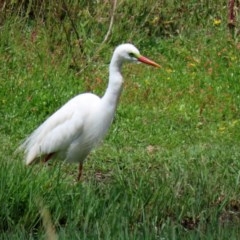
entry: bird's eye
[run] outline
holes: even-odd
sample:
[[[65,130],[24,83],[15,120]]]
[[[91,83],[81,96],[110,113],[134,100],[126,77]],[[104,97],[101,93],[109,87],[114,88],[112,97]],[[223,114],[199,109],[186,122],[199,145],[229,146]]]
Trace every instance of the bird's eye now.
[[[135,54],[133,53],[129,53],[129,56],[132,58],[136,57],[135,56]]]

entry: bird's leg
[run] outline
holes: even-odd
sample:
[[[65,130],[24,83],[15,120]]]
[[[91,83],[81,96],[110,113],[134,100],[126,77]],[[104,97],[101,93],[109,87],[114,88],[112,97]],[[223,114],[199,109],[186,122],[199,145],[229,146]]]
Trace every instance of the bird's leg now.
[[[79,163],[79,169],[78,167],[79,170],[78,174],[77,181],[80,181],[82,174],[83,167],[83,163],[81,163],[83,162]]]
[[[55,153],[52,153],[48,154],[44,157],[43,162],[45,163],[49,161],[54,154]]]

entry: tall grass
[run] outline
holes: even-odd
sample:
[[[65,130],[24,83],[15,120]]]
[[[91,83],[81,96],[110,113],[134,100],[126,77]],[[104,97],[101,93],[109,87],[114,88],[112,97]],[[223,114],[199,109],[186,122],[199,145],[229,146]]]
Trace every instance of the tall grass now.
[[[59,1],[59,5],[42,1],[40,6],[35,6],[34,0],[28,3],[15,1],[16,5],[8,3],[2,9],[0,39],[0,116],[1,120],[0,175],[0,233],[1,239],[218,239],[238,239],[240,215],[239,184],[240,175],[239,150],[240,107],[239,94],[239,48],[238,39],[232,39],[226,28],[225,11],[225,1],[216,2],[212,1],[188,1],[184,4],[177,1],[140,2],[134,5],[132,1],[118,1],[111,35],[107,42],[100,46],[109,26],[111,7],[108,1],[101,2],[73,1],[67,6],[69,12],[63,7],[64,1]],[[13,154],[20,141],[26,136],[48,116],[68,100],[80,92],[89,91],[102,95],[107,84],[108,72],[108,65],[114,46],[124,41],[133,41],[143,53],[163,65],[161,70],[135,65],[125,66],[123,73],[125,77],[124,89],[114,122],[106,139],[89,157],[84,166],[84,180],[75,184],[76,166],[53,162],[47,166],[39,165],[27,169],[22,162],[23,156]],[[74,26],[81,38],[76,37]]]
[[[21,0],[17,1],[4,1],[0,21],[4,26],[8,21],[12,25],[13,21],[21,22],[19,29],[24,28],[25,35],[28,31],[28,36],[36,44],[41,41],[44,35],[46,45],[45,48],[55,55],[62,56],[62,53],[70,52],[72,61],[71,66],[75,68],[80,68],[93,59],[98,59],[98,55],[108,47],[107,42],[113,47],[122,42],[132,42],[139,46],[144,46],[150,43],[156,43],[158,38],[166,38],[184,34],[190,35],[195,34],[200,31],[205,31],[212,27],[214,20],[221,20],[223,25],[227,23],[227,10],[226,1],[222,0],[217,2],[204,0],[199,2],[190,0],[184,2],[165,0],[157,1],[141,0],[136,4],[130,0],[100,1],[68,1],[63,0],[59,1],[30,1]],[[108,38],[104,41],[107,34],[109,29],[111,33]],[[113,17],[113,24],[110,28],[110,22]],[[116,1],[116,8],[113,7]]]

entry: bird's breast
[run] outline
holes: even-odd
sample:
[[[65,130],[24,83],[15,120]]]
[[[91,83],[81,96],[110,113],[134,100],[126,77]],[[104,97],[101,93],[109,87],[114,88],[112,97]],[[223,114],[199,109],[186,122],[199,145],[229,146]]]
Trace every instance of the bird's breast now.
[[[115,109],[110,107],[107,107],[103,105],[99,104],[98,108],[93,111],[92,115],[88,117],[90,118],[88,122],[89,123],[87,129],[86,127],[86,131],[87,133],[94,142],[100,142],[107,132],[112,122],[112,120],[114,116]]]
[[[68,150],[67,161],[72,162],[76,162],[83,161],[92,149],[103,139],[107,132],[111,124],[114,114],[114,110],[98,103],[94,105],[92,105],[88,112],[84,117],[82,133],[71,143]]]

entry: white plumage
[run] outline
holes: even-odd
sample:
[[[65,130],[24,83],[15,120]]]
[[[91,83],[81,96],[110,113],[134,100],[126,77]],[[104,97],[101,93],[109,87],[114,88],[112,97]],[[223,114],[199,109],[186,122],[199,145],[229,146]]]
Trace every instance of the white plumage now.
[[[27,165],[40,160],[47,161],[52,157],[56,157],[69,162],[79,163],[79,172],[78,179],[80,179],[82,171],[82,165],[84,160],[92,149],[104,136],[109,128],[113,118],[121,92],[123,81],[121,70],[122,64],[126,61],[139,61],[156,67],[160,67],[158,64],[150,60],[145,57],[141,56],[137,48],[130,44],[122,44],[116,48],[113,54],[109,69],[109,81],[107,90],[102,98],[90,93],[81,94],[71,99],[44,122],[30,135],[20,147],[25,153],[25,161]]]

